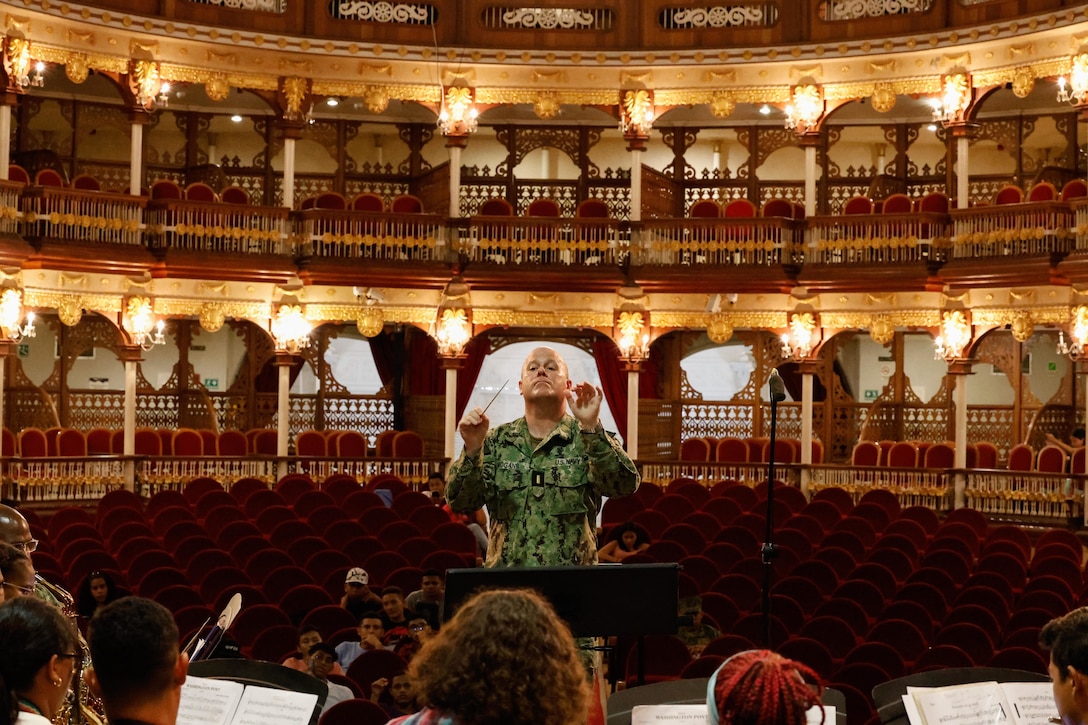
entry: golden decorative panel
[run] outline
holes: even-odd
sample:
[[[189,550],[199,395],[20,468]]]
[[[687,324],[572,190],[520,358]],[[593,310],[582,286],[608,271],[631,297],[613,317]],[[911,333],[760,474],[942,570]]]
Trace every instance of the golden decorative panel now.
[[[473,323],[477,325],[535,327],[554,328],[558,327],[591,328],[598,327],[611,329],[613,325],[613,314],[609,312],[581,311],[526,311],[473,308]],[[433,319],[433,310],[431,310],[431,319]],[[658,319],[655,314],[655,326]]]
[[[222,312],[225,318],[238,319],[247,319],[260,322],[266,320],[270,317],[270,304],[266,302],[235,301],[225,300],[221,302],[210,303],[201,299],[185,299],[156,297],[154,306],[155,312],[162,315],[179,317],[184,316],[201,318],[206,307],[214,307],[217,312]]]
[[[337,304],[307,303],[305,309],[305,316],[307,320],[314,322],[344,321],[351,322],[356,321],[362,308],[356,304]],[[381,310],[384,321],[394,323],[407,323],[423,325],[428,325],[434,321],[436,309],[432,306],[386,306],[382,305]],[[478,312],[473,309],[473,320],[478,323]]]

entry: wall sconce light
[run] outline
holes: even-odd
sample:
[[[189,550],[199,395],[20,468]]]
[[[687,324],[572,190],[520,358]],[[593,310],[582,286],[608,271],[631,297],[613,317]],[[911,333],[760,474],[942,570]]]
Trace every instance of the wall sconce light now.
[[[448,136],[462,136],[476,132],[478,125],[478,112],[475,106],[475,93],[473,88],[462,86],[444,88],[443,100],[438,119],[437,126],[442,134]]]
[[[802,360],[810,356],[817,340],[817,326],[814,314],[809,312],[801,312],[792,314],[789,321],[789,331],[781,335],[782,352],[785,357],[795,360]]]
[[[138,60],[133,62],[129,75],[130,88],[137,103],[149,110],[157,103],[161,106],[167,105],[169,99],[168,95],[170,87],[168,83],[162,81],[158,63],[152,60]]]
[[[968,74],[964,71],[959,71],[942,77],[942,88],[940,96],[932,99],[933,111],[933,121],[938,122],[946,126],[964,121],[966,112],[970,104],[972,90]]]
[[[1072,58],[1072,66],[1068,80],[1063,76],[1058,78],[1059,89],[1057,95],[1058,103],[1071,103],[1075,105],[1081,105],[1088,101],[1088,52],[1081,52]]]
[[[964,350],[971,339],[971,326],[967,320],[964,312],[960,310],[951,310],[942,313],[941,332],[935,340],[935,359],[942,359],[949,362],[962,358]]]
[[[1088,341],[1088,307],[1079,306],[1073,309],[1073,317],[1070,327],[1070,341],[1065,340],[1064,331],[1059,331],[1059,341],[1057,345],[1057,353],[1068,356],[1075,361],[1085,354],[1085,345]]]
[[[633,312],[620,312],[616,323],[617,337],[616,342],[622,358],[630,362],[638,362],[646,359],[649,354],[649,343],[650,337],[646,331],[647,325],[642,312],[635,311]]]
[[[467,310],[460,308],[445,308],[441,312],[436,328],[436,338],[440,355],[444,357],[456,357],[463,354],[464,348],[471,338],[471,324],[469,323]]]
[[[815,130],[824,112],[825,104],[821,87],[814,82],[798,84],[791,89],[791,102],[785,107],[786,121],[786,127],[798,134],[804,134]]]
[[[623,93],[622,102],[620,106],[620,130],[626,136],[633,136],[643,138],[648,138],[651,131],[655,114],[654,100],[652,91],[644,90],[629,90]]]
[[[6,339],[17,342],[24,338],[33,338],[36,334],[35,323],[35,316],[33,312],[27,312],[24,323],[23,318],[22,292],[14,288],[7,288],[0,296],[0,330]]]
[[[164,330],[165,322],[161,319],[156,322],[154,318],[152,303],[148,297],[131,297],[128,301],[123,321],[123,326],[129,334],[134,344],[146,351],[150,350],[153,346],[165,343]]]
[[[301,350],[309,347],[312,325],[305,317],[301,305],[284,303],[280,305],[271,322],[270,329],[277,350],[283,351],[293,354],[297,353]]]

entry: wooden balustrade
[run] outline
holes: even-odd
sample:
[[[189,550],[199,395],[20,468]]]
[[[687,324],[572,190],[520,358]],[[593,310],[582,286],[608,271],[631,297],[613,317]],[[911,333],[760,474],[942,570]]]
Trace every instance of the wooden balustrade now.
[[[470,260],[498,264],[520,265],[533,264],[590,265],[615,265],[620,263],[628,251],[628,236],[624,224],[615,219],[515,217],[498,217],[478,216],[470,219],[467,232],[458,239],[455,250]]]
[[[984,206],[950,211],[953,228],[950,253],[953,258],[966,258],[1045,255],[1057,251],[1067,251],[1071,248],[1075,216],[1069,203],[1047,201]]]
[[[290,256],[295,253],[289,239],[291,230],[289,210],[283,207],[263,207],[169,199],[159,199],[148,201],[146,219],[149,245],[195,252],[284,255]]]
[[[863,264],[923,262],[934,256],[934,250],[948,245],[950,235],[950,223],[947,215],[930,212],[915,212],[902,214],[877,214],[813,217],[805,221],[804,262],[819,264]]]
[[[632,250],[633,263],[645,266],[705,264],[729,266],[744,265],[769,266],[794,261],[799,248],[801,224],[793,220],[781,218],[687,218],[683,219],[655,219],[644,221]]]
[[[320,209],[309,209],[299,212],[301,238],[313,256],[339,258],[428,261],[442,261],[446,259],[447,241],[446,217],[430,214],[407,214],[375,213]]]
[[[23,215],[22,233],[27,237],[39,239],[49,237],[61,240],[135,246],[144,245],[143,211],[148,202],[147,197],[44,186],[28,186],[22,191],[21,204]]]

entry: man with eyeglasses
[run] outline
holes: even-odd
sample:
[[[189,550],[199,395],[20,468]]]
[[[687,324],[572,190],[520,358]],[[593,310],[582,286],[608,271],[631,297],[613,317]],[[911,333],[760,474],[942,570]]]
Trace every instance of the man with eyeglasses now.
[[[0,542],[0,581],[2,581],[3,601],[26,596],[35,597],[36,582],[34,569],[29,557],[23,550],[5,542]]]
[[[0,540],[9,544],[26,554],[28,558],[37,549],[39,542],[33,537],[27,520],[15,509],[9,506],[0,504]],[[32,587],[33,591],[31,595],[59,607],[63,606],[54,595],[37,581],[32,564],[30,570],[30,581],[26,585]],[[12,594],[11,587],[4,587],[8,590],[5,593],[9,598]]]

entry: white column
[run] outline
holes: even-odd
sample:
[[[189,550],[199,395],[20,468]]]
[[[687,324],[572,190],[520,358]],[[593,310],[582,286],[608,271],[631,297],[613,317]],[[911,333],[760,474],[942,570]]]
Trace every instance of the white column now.
[[[804,146],[805,156],[805,177],[804,195],[805,213],[807,218],[816,215],[816,188],[817,158],[815,145],[811,145]]]
[[[969,207],[969,138],[965,136],[958,136],[956,139],[957,153],[957,163],[956,167],[957,183],[956,187],[957,205],[957,209],[965,209]]]
[[[290,377],[290,366],[286,360],[279,360],[277,414],[277,456],[281,459],[277,464],[277,480],[284,477],[287,473],[287,464],[290,410],[289,405]]]
[[[800,461],[803,466],[811,465],[812,461],[813,415],[813,372],[803,365],[802,373],[801,456]],[[808,483],[811,474],[807,468],[802,468],[801,481],[801,490],[807,493]]]
[[[955,445],[954,468],[959,469],[966,469],[967,435],[967,404],[966,375],[958,373],[955,377],[954,399],[955,411]],[[955,495],[954,508],[962,508],[965,504],[965,477],[961,474],[957,474],[955,485]]]
[[[628,385],[627,396],[628,405],[627,412],[627,428],[625,440],[625,448],[628,455],[632,460],[638,460],[639,416],[639,371],[637,366],[631,365],[628,371],[627,380]]]
[[[11,105],[0,105],[0,179],[9,180],[10,153],[11,127]]]
[[[131,128],[130,165],[130,185],[129,194],[136,196],[141,195],[142,167],[143,125],[138,123],[132,123]]]
[[[642,150],[637,148],[632,148],[630,152],[632,165],[631,170],[630,193],[630,212],[629,217],[631,221],[641,221],[641,184],[642,178],[641,167],[642,165],[641,160]]]
[[[137,359],[126,359],[124,363],[125,375],[123,428],[123,456],[130,457],[135,454],[136,402]],[[124,462],[124,485],[126,490],[134,491],[135,486],[135,468],[134,461],[129,458]]]
[[[294,203],[295,161],[295,156],[296,140],[292,138],[284,138],[284,164],[283,187],[283,206],[293,209]]]
[[[450,365],[446,367],[446,381],[444,435],[444,456],[452,461],[454,457],[455,431],[457,427],[456,412],[456,401],[458,370],[456,366]]]
[[[449,204],[449,218],[456,218],[460,217],[460,206],[459,206],[461,183],[461,163],[462,149],[459,145],[449,146],[450,163]]]

